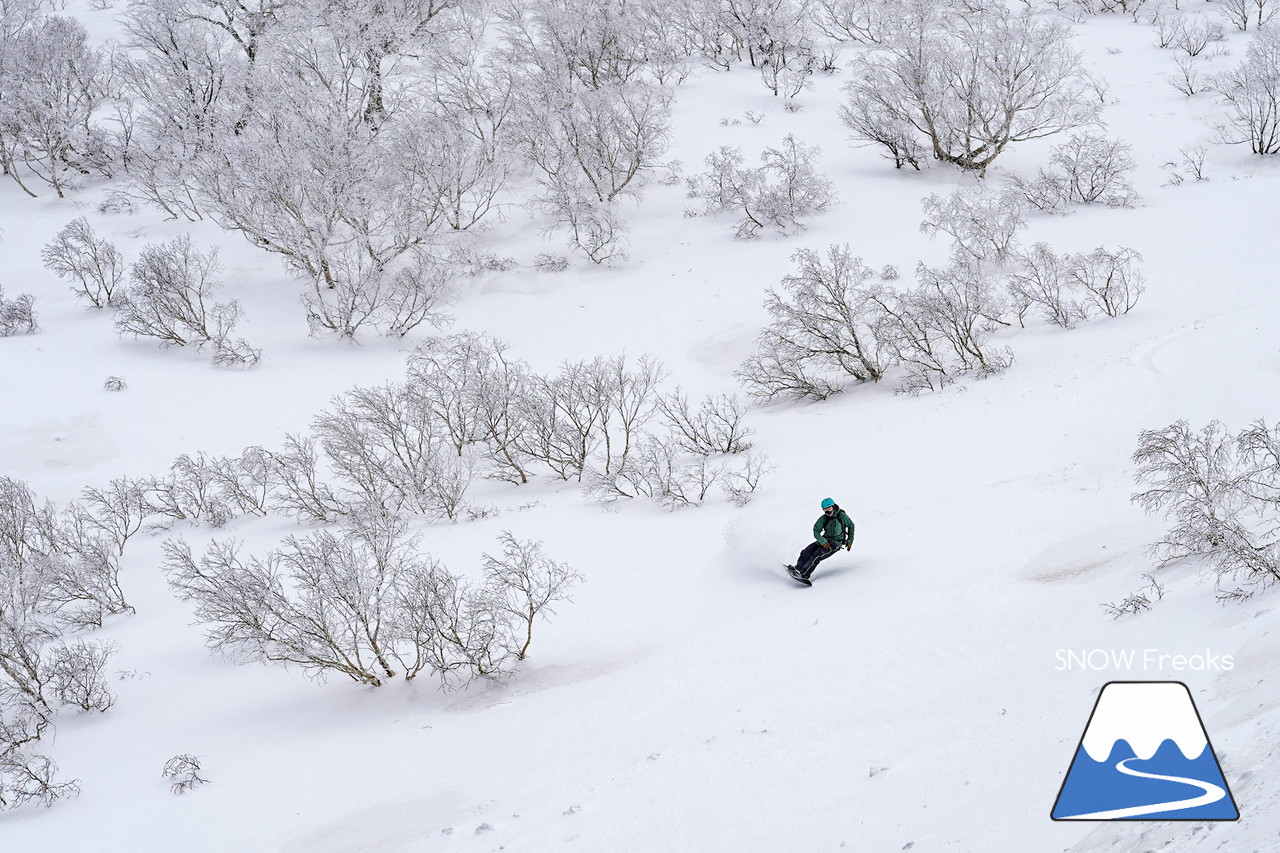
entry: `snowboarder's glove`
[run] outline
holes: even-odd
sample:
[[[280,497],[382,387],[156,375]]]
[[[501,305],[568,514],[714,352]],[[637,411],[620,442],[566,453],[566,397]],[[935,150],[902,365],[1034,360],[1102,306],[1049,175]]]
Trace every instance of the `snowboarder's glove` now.
[[[845,548],[847,551],[851,550],[852,545],[852,541],[851,541],[846,544]]]
[[[822,544],[825,549],[830,549],[832,544],[828,541],[824,541]]]

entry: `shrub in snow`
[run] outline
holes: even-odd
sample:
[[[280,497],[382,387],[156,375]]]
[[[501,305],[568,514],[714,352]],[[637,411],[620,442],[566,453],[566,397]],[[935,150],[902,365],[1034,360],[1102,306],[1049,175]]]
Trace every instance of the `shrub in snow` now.
[[[73,505],[63,514],[58,556],[46,564],[48,572],[45,578],[42,611],[52,615],[60,627],[73,630],[100,627],[107,616],[132,613],[133,609],[126,601],[119,582],[119,552],[115,543],[106,536],[81,505]]]
[[[931,237],[943,232],[953,238],[955,250],[976,261],[1001,263],[1008,259],[1016,246],[1016,233],[1027,226],[1021,215],[1021,204],[1015,194],[1007,191],[991,191],[983,185],[959,188],[946,198],[933,194],[922,201],[924,217],[919,229]]]
[[[877,98],[871,97],[869,93],[851,93],[851,97],[838,108],[843,122],[852,132],[853,140],[881,147],[883,156],[893,161],[895,168],[900,169],[907,164],[918,170],[930,154],[925,139],[902,111],[884,107]]]
[[[768,469],[767,459],[751,453],[727,460],[702,452],[689,452],[682,449],[683,438],[675,434],[659,435],[646,433],[641,435],[632,450],[607,472],[598,469],[591,471],[584,488],[586,495],[607,504],[622,499],[647,498],[669,509],[702,504],[717,487],[736,505],[745,505]]]
[[[1216,22],[1206,20],[1202,17],[1169,12],[1165,9],[1158,9],[1153,18],[1157,39],[1157,45],[1165,50],[1170,48],[1183,51],[1187,56],[1193,58],[1200,55],[1212,43],[1221,41],[1225,38],[1223,26]]]
[[[1128,174],[1135,166],[1128,144],[1093,134],[1071,135],[1067,142],[1051,149],[1049,169],[1039,169],[1037,178],[1029,182],[1015,176],[1010,182],[1034,208],[1047,212],[1060,212],[1072,203],[1085,204],[1099,203],[1114,207],[1131,207],[1139,201],[1139,197],[1129,181]]]
[[[1205,171],[1205,161],[1207,154],[1206,146],[1201,146],[1183,148],[1179,150],[1183,174],[1198,181],[1208,181]],[[1169,166],[1174,164],[1165,164]]]
[[[630,366],[624,354],[610,358],[597,357],[589,362],[567,365],[561,375],[570,383],[577,383],[586,390],[585,411],[594,414],[594,422],[588,436],[595,439],[589,465],[606,477],[624,465],[635,447],[647,432],[647,426],[655,414],[659,388],[668,373],[661,362],[647,355],[641,356]]]
[[[1145,290],[1144,278],[1135,265],[1142,260],[1141,255],[1132,249],[1121,247],[1112,252],[1100,246],[1089,254],[1080,253],[1067,256],[1068,273],[1085,293],[1086,303],[1094,310],[1112,318],[1131,310]]]
[[[1184,15],[1168,11],[1166,7],[1158,7],[1152,17],[1152,22],[1156,38],[1156,45],[1163,50],[1173,47],[1181,35],[1186,23]]]
[[[153,526],[162,530],[174,521],[206,522],[219,528],[232,519],[245,515],[267,516],[270,498],[277,484],[277,470],[274,458],[260,447],[252,446],[244,450],[239,457],[210,457],[201,452],[193,457],[187,454],[180,455],[171,465],[167,476],[149,479],[141,483],[143,507],[148,515],[154,514],[169,520]]]
[[[298,519],[322,523],[335,521],[350,510],[340,499],[320,477],[314,438],[288,433],[283,449],[268,454],[275,483],[270,505],[272,509]]]
[[[51,725],[58,707],[72,706],[85,710],[106,711],[115,699],[107,688],[103,672],[107,659],[115,651],[112,644],[79,640],[72,644],[56,642],[58,634],[53,625],[38,613],[22,612],[22,602],[13,600],[13,590],[5,590],[7,599],[0,608],[0,755],[19,757],[25,745],[41,738]]]
[[[138,209],[137,201],[124,190],[117,189],[106,192],[103,198],[95,208],[99,214],[109,215],[135,214]]]
[[[104,390],[111,392],[118,392],[126,389],[127,385],[121,377],[115,376],[108,376],[103,385]]]
[[[1142,259],[1136,251],[1122,247],[1113,252],[1100,247],[1089,253],[1057,255],[1045,243],[1036,243],[1031,251],[1018,257],[1016,267],[1006,280],[1013,310],[1021,323],[1031,308],[1037,308],[1047,322],[1066,328],[1100,314],[1115,317],[1132,309],[1145,289],[1142,275],[1134,265]]]
[[[899,167],[906,162],[918,167],[922,150],[939,160],[982,173],[1008,145],[1089,124],[1099,110],[1078,54],[1070,48],[1071,28],[1066,23],[1010,11],[1004,4],[982,4],[978,9],[962,9],[942,4],[918,4],[895,17],[894,26],[878,47],[855,61],[854,79],[844,87],[848,97],[842,116],[857,140],[884,146]]]
[[[578,88],[550,75],[528,79],[527,103],[519,122],[520,145],[536,169],[535,178],[540,190],[532,203],[570,231],[572,244],[598,264],[625,254],[624,226],[618,206],[624,198],[635,198],[648,177],[663,166],[659,160],[668,143],[671,93],[659,86],[635,80],[602,88]]]
[[[77,296],[88,301],[94,307],[107,307],[124,277],[123,257],[114,244],[96,237],[87,219],[80,217],[69,222],[42,251],[41,256],[45,267],[58,276],[71,282]]]
[[[184,235],[162,244],[150,244],[143,249],[138,260],[131,266],[130,285],[113,300],[117,334],[153,338],[165,345],[204,347],[212,346],[214,363],[252,366],[260,360],[261,352],[248,346],[243,339],[232,339],[231,335],[242,313],[237,302],[207,304],[219,289],[217,249],[201,254],[188,236]]]
[[[657,387],[666,374],[660,363],[644,355],[630,367],[625,356],[564,364],[557,376],[545,376],[532,372],[526,363],[511,357],[504,343],[484,336],[465,334],[431,339],[419,347],[409,360],[409,387],[427,406],[435,429],[446,435],[459,457],[469,445],[484,459],[485,475],[518,483],[527,482],[534,463],[543,463],[562,479],[581,478],[589,463],[607,472],[626,455],[654,412]]]
[[[47,622],[25,608],[30,606],[28,601],[14,600],[14,592],[21,593],[21,589],[9,589],[9,599],[0,610],[0,716],[3,720],[5,739],[0,745],[0,753],[38,738],[52,722],[56,708],[54,697],[47,695],[49,674],[43,655],[45,648],[58,634]],[[26,599],[38,599],[37,595],[25,595]]]
[[[565,362],[554,376],[531,374],[520,404],[522,423],[519,442],[520,449],[530,459],[545,465],[559,478],[581,480],[590,467],[609,473],[625,458],[653,415],[659,384],[667,373],[660,363],[646,356],[640,358],[633,369],[628,367],[625,355],[612,358],[597,357],[589,361]]]
[[[105,712],[114,704],[115,696],[108,689],[104,673],[107,662],[118,647],[112,643],[78,640],[71,644],[63,643],[52,648],[46,655],[47,676],[50,693],[62,704],[75,707],[83,711],[94,711]]]
[[[1105,612],[1114,619],[1118,619],[1126,615],[1132,615],[1149,610],[1154,602],[1162,599],[1166,589],[1149,573],[1142,576],[1149,582],[1141,588],[1128,595],[1119,602],[1109,602],[1101,605]]]
[[[726,71],[736,62],[743,61],[760,70],[767,87],[784,93],[789,87],[797,91],[803,87],[805,70],[815,61],[817,35],[807,3],[794,0],[746,0],[729,4],[690,4],[686,29],[701,52],[705,63]]]
[[[641,436],[633,449],[608,472],[593,471],[585,486],[586,494],[605,503],[625,498],[645,497],[669,508],[699,504],[706,498],[719,479],[719,469],[706,455],[695,455],[686,461],[672,436],[662,437],[646,434]]]
[[[830,181],[817,172],[814,161],[820,149],[802,144],[789,134],[780,148],[769,148],[761,155],[762,167],[745,167],[740,149],[725,146],[705,159],[710,171],[688,179],[689,197],[699,199],[702,204],[699,214],[712,214],[728,211],[738,216],[734,234],[739,237],[754,237],[762,228],[771,227],[784,234],[802,228],[801,220],[820,212],[836,200]]]
[[[1162,566],[1188,558],[1199,558],[1215,575],[1219,599],[1243,600],[1280,579],[1280,428],[1270,429],[1261,420],[1232,437],[1221,422],[1213,421],[1196,433],[1184,419],[1162,429],[1141,432],[1133,459],[1137,466],[1136,481],[1145,488],[1132,497],[1148,513],[1160,513],[1173,525],[1151,549]]]
[[[579,576],[565,565],[546,559],[537,543],[520,541],[502,533],[503,557],[484,556],[484,582],[477,586],[447,572],[440,564],[417,552],[418,537],[410,537],[402,519],[372,509],[346,518],[338,536],[323,530],[302,538],[292,537],[265,557],[242,560],[234,543],[214,542],[198,562],[184,541],[165,542],[165,570],[178,596],[195,603],[197,619],[209,625],[209,648],[241,659],[292,664],[317,677],[338,672],[362,684],[377,686],[400,673],[408,680],[427,670],[448,686],[477,677],[499,675],[527,654],[534,621],[550,614],[555,603],[564,600]]]
[[[765,306],[773,321],[757,336],[758,351],[735,372],[751,396],[768,401],[780,397],[809,397],[823,399],[841,390],[827,375],[833,372],[861,381],[878,381],[893,360],[884,335],[885,316],[882,307],[882,285],[874,282],[875,273],[858,258],[853,257],[847,245],[832,245],[825,257],[811,250],[799,250],[791,257],[799,269],[782,280],[782,291],[769,290]]]
[[[803,19],[798,19],[794,30],[781,39],[775,38],[769,46],[769,51],[759,62],[758,66],[763,83],[773,95],[792,99],[810,85],[809,77],[822,63],[810,34],[805,31]],[[788,100],[783,108],[795,113],[800,107],[792,100]]]
[[[915,391],[945,387],[961,375],[985,376],[1004,370],[1013,360],[1010,351],[991,347],[990,336],[1003,324],[1004,301],[997,295],[991,273],[973,258],[956,257],[949,268],[934,270],[922,264],[917,267],[917,286],[900,291],[873,280],[875,274],[845,247],[832,246],[825,261],[810,250],[795,253],[801,271],[784,279],[785,293],[770,291],[766,306],[775,321],[757,336],[758,350],[735,374],[753,397],[768,400],[783,397],[823,399],[841,391],[841,380],[878,381],[890,368],[901,367],[904,377],[900,390]]]
[[[885,265],[880,272],[880,278],[885,281],[892,281],[896,280],[900,277],[900,273],[897,267],[893,265]]]
[[[1064,328],[1071,328],[1075,323],[1087,318],[1087,310],[1066,271],[1064,261],[1045,242],[1035,243],[1029,252],[1019,255],[1014,269],[1008,276],[1007,283],[1013,312],[1024,327],[1026,314],[1033,308],[1037,308],[1045,321]]]
[[[148,503],[146,493],[147,481],[142,479],[119,478],[111,481],[106,488],[85,487],[82,491],[83,505],[86,509],[84,516],[86,525],[98,529],[115,543],[118,553],[123,554],[127,541],[140,530],[144,521],[156,511]]]
[[[561,272],[568,268],[569,264],[566,256],[542,253],[536,257],[534,262],[535,268],[545,272]]]
[[[208,780],[203,778],[199,775],[202,768],[197,757],[189,754],[180,754],[171,758],[166,762],[162,771],[162,777],[170,782],[170,789],[172,793],[180,795],[192,790],[201,785],[207,784]]]
[[[478,445],[487,451],[493,477],[521,483],[528,481],[528,459],[519,439],[526,422],[527,410],[524,404],[531,373],[525,362],[510,357],[506,343],[490,337],[468,333],[428,339],[408,358],[409,380],[407,390],[415,404],[422,407],[422,419],[433,421],[432,429],[439,429],[460,458],[468,445]]]
[[[584,579],[566,564],[552,561],[542,552],[540,543],[530,540],[518,540],[508,531],[503,531],[498,538],[503,550],[501,556],[483,555],[483,565],[487,596],[504,627],[505,636],[501,644],[518,660],[525,659],[532,641],[533,627],[536,621],[554,616],[553,604],[568,600],[571,587]]]
[[[33,801],[50,808],[58,799],[77,797],[81,791],[77,780],[61,781],[56,778],[58,770],[57,765],[47,757],[35,755],[27,755],[19,751],[6,753],[0,752],[0,810],[15,809]]]
[[[939,389],[952,383],[961,375],[987,376],[1004,371],[1012,362],[1011,350],[993,348],[989,340],[998,327],[1008,324],[1001,318],[1004,306],[994,287],[991,276],[980,264],[956,259],[948,268],[932,269],[921,263],[917,268],[917,287],[881,302],[886,311],[885,338],[896,359],[906,370],[900,389],[910,392]]]
[[[1220,132],[1222,141],[1231,144],[1248,144],[1253,153],[1261,155],[1280,153],[1280,87],[1280,27],[1262,27],[1250,37],[1245,60],[1235,68],[1214,78],[1213,84],[1228,112],[1227,123]]]
[[[721,394],[704,398],[695,412],[686,395],[678,389],[659,398],[657,406],[673,435],[677,445],[684,452],[706,455],[739,453],[750,449],[749,436],[755,432],[742,424],[746,409],[736,395]]]
[[[569,74],[576,86],[597,89],[643,79],[648,68],[646,48],[650,46],[648,3],[600,3],[589,0],[533,0],[525,3],[504,5],[496,10],[505,53],[513,60],[544,72],[557,71]]]
[[[29,294],[22,294],[11,300],[4,299],[4,290],[0,286],[0,337],[13,336],[23,334],[32,334],[38,331],[37,314],[34,309],[34,297]]]
[[[453,273],[449,264],[438,260],[421,251],[409,251],[392,262],[379,262],[358,244],[331,249],[324,268],[327,283],[317,282],[313,290],[304,296],[308,322],[313,332],[330,331],[351,339],[366,324],[388,336],[402,337],[423,324],[440,325],[445,318],[438,309],[449,299],[453,289]]]
[[[763,477],[775,469],[764,454],[747,453],[742,463],[738,465],[726,465],[721,470],[720,484],[730,502],[739,507],[744,506],[751,501]]]
[[[1216,22],[1209,21],[1197,16],[1193,21],[1184,17],[1172,41],[1172,47],[1182,50],[1190,57],[1195,57],[1199,55],[1212,43],[1222,41],[1225,37],[1222,25]]]
[[[35,699],[12,689],[10,678],[0,676],[0,756],[15,755],[29,744],[40,739],[52,724],[52,711]]]
[[[146,153],[131,162],[136,190],[177,217],[213,218],[225,228],[239,230],[252,244],[282,257],[291,271],[311,285],[307,306],[313,327],[349,337],[362,327],[399,335],[423,315],[435,271],[420,268],[419,248],[438,243],[440,232],[467,230],[488,215],[512,168],[512,75],[471,65],[468,26],[453,3],[391,4],[365,10],[364,27],[355,33],[347,16],[324,16],[304,24],[288,15],[255,14],[220,23],[164,0],[145,0],[131,6],[126,21],[133,50],[127,83],[136,106],[137,146]],[[402,61],[425,51],[440,59],[424,77],[420,63]],[[253,71],[239,85],[224,85],[227,68]]]
[[[131,612],[118,585],[118,547],[103,531],[103,527],[82,505],[74,504],[60,514],[48,500],[40,504],[25,483],[0,476],[0,622],[9,617],[11,640],[21,636],[43,636],[32,619],[50,617],[70,627],[97,626],[106,614]]]
[[[375,388],[357,388],[334,399],[331,408],[314,418],[311,427],[334,472],[346,483],[348,493],[343,502],[365,504],[393,511],[406,510],[421,513],[432,518],[455,519],[463,509],[465,496],[473,476],[471,457],[457,453],[435,421],[427,398],[408,385],[398,384]],[[482,408],[480,415],[489,434],[504,439],[506,426],[492,408]],[[500,460],[511,454],[498,445],[495,454]]]
[[[1203,60],[1194,57],[1180,56],[1175,61],[1177,72],[1169,75],[1168,80],[1173,87],[1184,95],[1191,96],[1210,88],[1210,82],[1200,73],[1200,67]]]

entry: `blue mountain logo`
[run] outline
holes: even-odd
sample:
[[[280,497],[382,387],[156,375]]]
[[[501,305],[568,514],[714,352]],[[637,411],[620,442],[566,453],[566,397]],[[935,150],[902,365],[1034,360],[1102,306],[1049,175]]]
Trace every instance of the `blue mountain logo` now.
[[[1050,816],[1055,820],[1237,820],[1239,813],[1188,688],[1182,682],[1109,682],[1102,688]]]

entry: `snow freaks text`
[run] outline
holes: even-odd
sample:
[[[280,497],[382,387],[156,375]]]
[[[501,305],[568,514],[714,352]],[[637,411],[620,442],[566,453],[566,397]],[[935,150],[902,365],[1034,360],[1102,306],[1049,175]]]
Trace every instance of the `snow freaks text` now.
[[[1214,654],[1207,650],[1201,653],[1185,654],[1169,654],[1155,648],[1135,649],[1058,649],[1055,654],[1055,671],[1157,671],[1178,672],[1227,671],[1235,669],[1232,655]]]

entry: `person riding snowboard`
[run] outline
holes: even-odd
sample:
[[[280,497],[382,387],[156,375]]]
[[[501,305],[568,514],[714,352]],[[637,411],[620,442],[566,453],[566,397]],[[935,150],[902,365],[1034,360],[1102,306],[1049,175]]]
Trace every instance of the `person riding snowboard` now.
[[[788,566],[789,572],[798,580],[808,582],[810,576],[819,562],[833,555],[839,547],[843,546],[850,551],[855,533],[855,526],[848,514],[839,507],[832,498],[823,498],[821,503],[822,513],[813,526],[814,541],[806,546],[799,555],[795,566]]]

